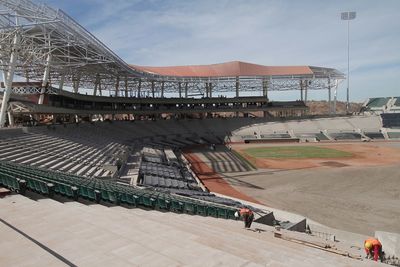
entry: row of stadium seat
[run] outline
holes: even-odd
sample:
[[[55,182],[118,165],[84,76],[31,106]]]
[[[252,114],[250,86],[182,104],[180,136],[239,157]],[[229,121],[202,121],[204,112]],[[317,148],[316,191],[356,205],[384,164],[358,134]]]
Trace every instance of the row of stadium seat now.
[[[23,192],[28,189],[44,195],[51,196],[55,193],[67,197],[75,199],[82,198],[98,203],[102,201],[118,204],[122,204],[180,212],[205,216],[210,216],[228,219],[234,219],[235,207],[230,207],[178,196],[166,193],[151,190],[141,189],[121,185],[108,181],[91,178],[86,178],[78,176],[43,170],[26,166],[19,165],[7,162],[0,162],[0,183],[6,187],[19,192]]]
[[[383,127],[388,128],[400,128],[400,113],[383,113],[385,114],[381,114],[382,121]]]

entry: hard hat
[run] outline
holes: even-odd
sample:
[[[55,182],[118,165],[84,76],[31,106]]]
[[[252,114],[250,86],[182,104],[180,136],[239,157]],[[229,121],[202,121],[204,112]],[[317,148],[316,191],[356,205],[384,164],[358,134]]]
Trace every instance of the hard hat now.
[[[372,243],[370,242],[366,242],[365,245],[366,250],[367,249],[371,249],[372,247]]]

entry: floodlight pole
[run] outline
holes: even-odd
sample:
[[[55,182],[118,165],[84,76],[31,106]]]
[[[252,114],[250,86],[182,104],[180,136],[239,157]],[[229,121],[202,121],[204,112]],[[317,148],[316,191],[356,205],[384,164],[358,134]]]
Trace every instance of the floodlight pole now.
[[[350,20],[347,20],[348,27],[347,36],[347,83],[346,100],[346,113],[348,114],[350,109],[349,96],[349,76],[350,78],[349,71],[349,64],[350,58],[349,54],[350,44],[350,37],[349,30]]]
[[[349,92],[349,76],[350,76],[349,72],[350,50],[350,20],[354,20],[356,17],[356,12],[342,12],[341,14],[341,18],[342,20],[346,20],[348,25],[347,26],[347,82],[346,101],[346,112],[348,115],[350,111]]]

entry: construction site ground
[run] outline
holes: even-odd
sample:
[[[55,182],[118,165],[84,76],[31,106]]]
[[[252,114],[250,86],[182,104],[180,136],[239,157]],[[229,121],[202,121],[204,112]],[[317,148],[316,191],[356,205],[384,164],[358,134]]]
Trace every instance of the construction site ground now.
[[[208,170],[209,176],[200,175],[206,186],[212,191],[248,200],[253,199],[268,206],[300,214],[330,227],[366,235],[373,235],[376,230],[400,233],[400,174],[400,142],[347,142],[345,143],[309,143],[300,145],[322,146],[352,153],[352,157],[328,159],[267,159],[253,158],[243,152],[244,149],[251,147],[276,146],[272,144],[233,144],[232,148],[243,155],[246,159],[256,165],[258,169],[254,171],[236,171],[234,167],[231,171],[217,172],[213,170],[220,165],[227,166],[233,166],[240,164],[230,156],[220,156],[218,165],[203,154],[220,152],[228,154],[233,153],[222,146],[213,152],[206,148],[193,150],[188,154],[196,163],[198,169]]]

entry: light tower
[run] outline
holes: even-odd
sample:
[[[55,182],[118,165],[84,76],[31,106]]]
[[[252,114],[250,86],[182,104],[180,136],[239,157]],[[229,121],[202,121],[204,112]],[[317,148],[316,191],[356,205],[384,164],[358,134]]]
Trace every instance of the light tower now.
[[[348,25],[347,30],[348,28],[347,37],[347,89],[346,94],[347,92],[346,105],[346,113],[348,114],[350,109],[349,96],[349,64],[350,58],[349,54],[350,46],[350,35],[349,30],[350,20],[354,20],[356,17],[356,12],[342,12],[341,15],[341,20],[346,20]]]

